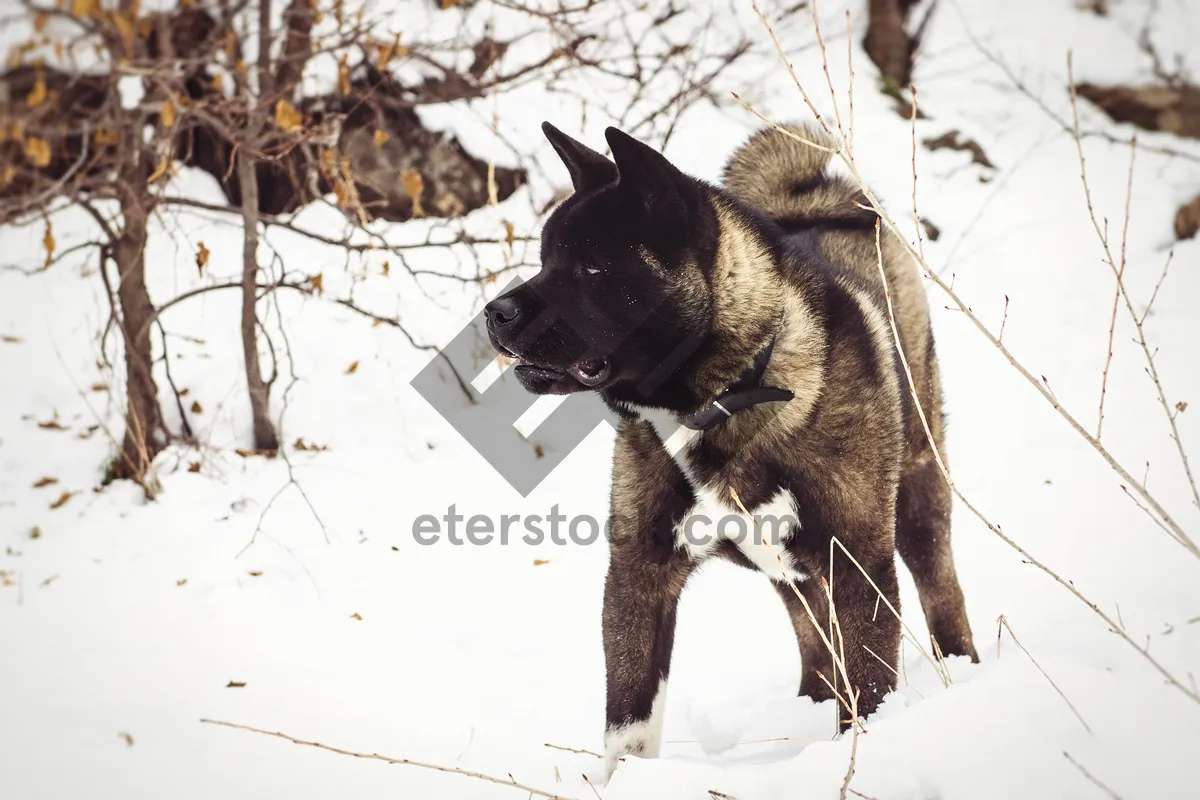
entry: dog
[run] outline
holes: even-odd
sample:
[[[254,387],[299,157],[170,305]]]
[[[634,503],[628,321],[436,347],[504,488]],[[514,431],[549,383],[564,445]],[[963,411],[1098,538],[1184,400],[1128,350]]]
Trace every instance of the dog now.
[[[731,156],[719,187],[686,175],[657,151],[613,127],[605,131],[612,161],[546,123],[542,128],[569,173],[575,192],[554,210],[541,233],[541,272],[485,306],[486,327],[495,350],[516,360],[515,376],[533,394],[597,391],[619,418],[612,472],[610,557],[603,602],[603,638],[607,677],[605,752],[608,775],[623,756],[657,757],[678,601],[689,577],[705,559],[721,557],[768,574],[790,614],[803,663],[798,693],[817,701],[834,698],[839,669],[803,602],[828,635],[832,595],[846,671],[860,716],[870,715],[895,682],[901,635],[900,622],[879,600],[899,611],[895,552],[912,573],[932,638],[942,654],[977,657],[950,546],[951,496],[916,408],[892,330],[880,266],[886,275],[898,334],[931,437],[943,454],[942,393],[927,303],[916,267],[900,240],[882,231],[857,185],[827,170],[835,142],[811,126],[761,130]],[[700,537],[693,522],[749,513],[752,520],[786,517],[771,543],[726,528]],[[674,431],[651,420],[655,415],[673,420]]]

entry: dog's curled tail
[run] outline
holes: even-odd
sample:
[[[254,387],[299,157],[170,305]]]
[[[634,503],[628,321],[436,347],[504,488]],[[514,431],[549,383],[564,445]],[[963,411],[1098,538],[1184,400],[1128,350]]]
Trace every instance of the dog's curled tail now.
[[[861,193],[849,180],[825,172],[833,151],[837,146],[830,136],[815,126],[796,124],[782,125],[792,136],[771,126],[759,131],[732,155],[724,170],[723,183],[726,190],[774,220],[808,221],[815,222],[857,218],[864,213],[855,203],[861,199]]]

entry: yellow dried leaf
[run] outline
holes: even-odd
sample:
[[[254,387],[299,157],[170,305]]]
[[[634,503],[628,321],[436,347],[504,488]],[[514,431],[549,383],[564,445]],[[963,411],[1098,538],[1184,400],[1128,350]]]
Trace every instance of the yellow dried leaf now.
[[[59,498],[50,504],[49,509],[54,510],[60,508],[70,500],[74,493],[69,491],[64,491]]]
[[[46,219],[46,227],[43,239],[43,244],[46,254],[44,268],[48,268],[52,262],[56,244],[53,232],[52,224],[49,218]]]
[[[26,96],[26,103],[29,108],[36,108],[43,104],[46,100],[48,95],[47,88],[43,75],[39,72],[36,78],[34,85]]]
[[[389,261],[385,260],[382,265],[381,270],[382,275],[385,277],[389,276],[390,272],[390,265]]]
[[[421,204],[421,197],[424,187],[422,176],[415,170],[409,169],[402,172],[400,178],[405,192],[409,195],[412,200],[412,216],[419,217],[424,215],[424,210]]]
[[[358,613],[356,612],[351,615],[352,620],[353,619],[359,621],[360,621],[364,618]]]
[[[373,137],[375,145],[378,148],[382,147],[389,138],[389,135],[387,131],[382,129],[377,129],[374,133]]]
[[[357,371],[360,362],[356,360],[350,364],[348,368],[344,371],[348,375],[353,374]]]
[[[208,264],[210,256],[210,252],[203,241],[198,241],[198,248],[195,257],[195,261],[199,272],[202,276],[205,266]]]
[[[174,126],[177,115],[177,111],[174,103],[172,99],[168,98],[164,102],[160,111],[160,119],[163,126],[170,128]]]
[[[110,15],[112,24],[120,36],[127,54],[132,54],[134,45],[134,22],[132,17],[120,12],[115,12]]]
[[[70,9],[70,14],[77,19],[82,19],[91,16],[99,11],[99,0],[71,0]]]
[[[550,563],[548,559],[533,559],[533,566],[541,566]]]
[[[338,91],[342,94],[349,95],[352,91],[350,76],[350,69],[348,63],[348,56],[343,54],[338,63]]]
[[[64,59],[65,47],[64,43],[60,40],[55,40],[52,45],[52,47],[56,61],[61,63]]]
[[[1185,412],[1188,407],[1188,403],[1185,401],[1181,401],[1176,404],[1176,408],[1177,412]]]
[[[510,252],[512,251],[515,238],[515,230],[513,224],[505,220],[503,223],[506,235],[506,242]]]
[[[147,178],[147,183],[153,183],[167,173],[170,166],[170,159],[169,155],[164,155],[151,175]]]
[[[51,158],[51,150],[49,144],[43,139],[31,136],[26,139],[24,143],[25,154],[36,167],[43,168],[49,165]]]
[[[320,295],[323,295],[324,290],[323,285],[323,274],[316,274],[318,275],[308,277],[307,282],[311,291]]]
[[[7,186],[15,178],[17,170],[15,166],[11,165],[6,165],[2,173],[0,173],[0,187]]]
[[[33,24],[34,30],[38,33],[42,33],[45,29],[49,20],[49,15],[44,11],[38,11],[34,13]]]
[[[303,124],[303,116],[285,99],[281,99],[276,103],[275,110],[275,124],[280,128],[286,131],[292,132],[301,128]]]
[[[94,136],[95,143],[99,146],[114,146],[118,144],[120,140],[120,136],[118,132],[114,130],[104,129],[98,129]]]

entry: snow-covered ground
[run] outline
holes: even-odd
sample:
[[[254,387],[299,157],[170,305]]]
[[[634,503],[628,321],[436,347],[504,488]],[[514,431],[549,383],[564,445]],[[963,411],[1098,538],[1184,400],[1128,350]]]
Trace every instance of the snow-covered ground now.
[[[524,793],[459,775],[353,759],[199,721],[221,719],[349,749],[488,773],[572,798],[703,798],[837,797],[852,743],[834,736],[835,708],[795,697],[799,659],[785,611],[765,579],[723,564],[708,565],[684,593],[659,760],[627,759],[607,785],[588,786],[602,771],[592,752],[602,747],[604,677],[599,618],[607,549],[598,544],[418,545],[411,532],[417,516],[529,514],[606,515],[612,430],[602,425],[526,498],[511,488],[408,383],[432,358],[386,327],[319,299],[277,296],[298,382],[289,392],[282,437],[328,447],[327,451],[288,451],[300,494],[282,461],[237,456],[250,443],[234,292],[206,294],[168,310],[172,377],[199,410],[187,412],[204,446],[172,449],[158,459],[162,496],[148,504],[132,484],[98,485],[120,415],[104,385],[120,379],[97,366],[107,307],[92,255],[32,276],[0,268],[0,798],[521,797]],[[1073,141],[970,43],[969,29],[1057,113],[1069,115],[1064,73],[1069,49],[1080,81],[1147,81],[1151,66],[1136,44],[1144,4],[1123,0],[1103,19],[1066,0],[989,3],[941,3],[918,58],[919,140],[955,129],[980,142],[998,170],[969,166],[967,153],[918,151],[920,212],[943,232],[925,251],[982,319],[998,331],[1008,297],[1004,342],[1086,426],[1094,429],[1114,286],[1086,212]],[[908,646],[902,686],[866,724],[850,789],[880,800],[1105,796],[1063,753],[1124,799],[1200,796],[1200,706],[1171,686],[1087,608],[1004,545],[960,505],[955,508],[955,553],[982,664],[952,658],[950,687]],[[1106,464],[931,285],[949,414],[949,456],[959,488],[1001,528],[1111,614],[1187,687],[1200,667],[1200,565],[1137,508]],[[346,265],[343,254],[274,229],[267,235],[289,270],[323,275],[325,291],[402,320],[424,342],[446,344],[503,282],[477,289],[439,278],[415,279],[377,253]],[[1105,405],[1104,445],[1165,503],[1185,529],[1200,536],[1200,519],[1122,309]],[[1141,311],[1169,254],[1173,210],[1200,188],[1200,162],[1138,152],[1125,279]],[[152,296],[159,301],[239,273],[241,233],[236,221],[169,210],[159,221],[147,261]],[[860,43],[866,3],[854,3],[855,146],[862,169],[899,219],[911,218],[910,129],[880,93]],[[1200,241],[1174,245],[1174,263],[1146,324],[1169,401],[1199,401]],[[718,95],[733,89],[773,119],[806,118],[807,111],[747,2],[715,5],[714,36],[752,35],[757,49],[724,78]],[[726,155],[756,124],[737,103],[699,104],[683,117],[665,152],[686,171],[715,180]],[[597,145],[608,121],[592,107],[580,132],[578,103],[533,85],[501,100],[501,130],[511,141],[534,142],[543,117]],[[470,231],[502,240],[504,220],[536,234],[533,213],[567,177],[543,144],[530,189],[467,220]],[[1130,149],[1094,137],[1085,142],[1094,201],[1116,237],[1122,219]],[[820,110],[831,111],[806,9],[777,31]],[[1162,0],[1153,28],[1161,52],[1185,54],[1200,35],[1200,9],[1185,0]],[[490,102],[429,113],[428,122],[463,128],[470,148],[490,148]],[[9,267],[41,264],[43,227],[0,228],[0,257]],[[834,80],[845,98],[845,19],[838,3],[821,3]],[[86,217],[64,212],[54,222],[60,248],[90,236]],[[217,199],[212,179],[187,170],[172,185],[178,195]],[[995,630],[1001,615],[1090,728],[1085,727],[1030,658]],[[432,249],[408,256],[413,269],[455,270],[452,256]],[[902,570],[906,622],[924,637],[915,591]],[[1200,458],[1195,409],[1178,415],[1183,440]],[[395,242],[423,239],[423,222],[381,229]],[[406,38],[440,21],[407,5]],[[314,207],[300,221],[340,231],[336,213]],[[1081,103],[1084,127],[1129,134]],[[1143,132],[1141,142],[1200,153],[1198,146]],[[213,253],[202,277],[192,261],[200,240]],[[500,247],[484,251],[494,267],[504,266]]]

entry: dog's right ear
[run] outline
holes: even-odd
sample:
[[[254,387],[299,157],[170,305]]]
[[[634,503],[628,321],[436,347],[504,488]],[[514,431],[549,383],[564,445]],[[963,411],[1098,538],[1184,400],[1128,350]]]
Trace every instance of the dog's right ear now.
[[[542,127],[543,132],[567,168],[575,190],[580,192],[601,187],[617,181],[618,175],[616,165],[602,155],[563,133],[548,122],[543,122]]]

